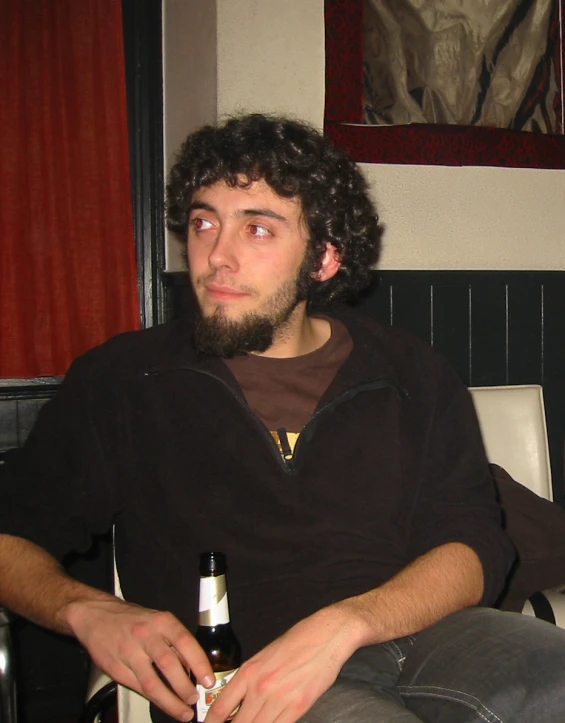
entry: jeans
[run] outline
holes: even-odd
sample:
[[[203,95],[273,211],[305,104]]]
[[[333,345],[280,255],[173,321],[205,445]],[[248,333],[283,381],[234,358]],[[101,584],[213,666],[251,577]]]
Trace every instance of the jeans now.
[[[526,615],[483,608],[473,608],[457,612],[417,634],[386,643],[360,648],[345,664],[336,682],[301,719],[303,723],[565,723],[565,630]]]

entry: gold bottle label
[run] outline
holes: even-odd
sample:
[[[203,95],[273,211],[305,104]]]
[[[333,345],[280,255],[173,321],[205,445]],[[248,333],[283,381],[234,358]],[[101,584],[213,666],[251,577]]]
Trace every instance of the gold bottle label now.
[[[211,688],[206,688],[197,683],[196,687],[199,697],[198,701],[196,705],[197,721],[201,722],[205,720],[208,710],[237,671],[237,669],[215,672],[216,684]],[[239,709],[239,704],[226,720],[231,721]]]
[[[229,613],[225,575],[221,575],[214,577],[201,578],[200,583],[199,610],[199,624],[208,627],[229,623]]]

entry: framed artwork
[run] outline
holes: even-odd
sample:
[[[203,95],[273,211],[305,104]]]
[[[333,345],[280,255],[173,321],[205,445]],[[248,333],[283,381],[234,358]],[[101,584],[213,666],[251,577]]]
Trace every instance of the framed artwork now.
[[[557,169],[565,169],[565,96],[563,89],[565,0],[490,0],[486,2],[428,3],[417,0],[325,0],[326,94],[324,125],[326,134],[358,162],[464,166],[468,165]]]

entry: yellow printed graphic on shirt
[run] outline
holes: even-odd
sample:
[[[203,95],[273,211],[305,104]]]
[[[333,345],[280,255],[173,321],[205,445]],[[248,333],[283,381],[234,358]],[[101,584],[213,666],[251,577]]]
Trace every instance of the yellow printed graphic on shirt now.
[[[271,435],[275,442],[281,454],[285,459],[292,458],[297,440],[301,433],[293,432],[286,432],[286,440],[287,438],[291,454],[289,455],[287,450],[286,454],[283,444],[280,439],[278,431],[270,431]]]

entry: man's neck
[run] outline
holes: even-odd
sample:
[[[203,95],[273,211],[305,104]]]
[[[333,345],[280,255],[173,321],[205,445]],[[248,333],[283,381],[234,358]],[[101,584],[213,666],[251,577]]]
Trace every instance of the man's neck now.
[[[313,352],[325,344],[331,336],[331,325],[327,320],[306,315],[305,303],[296,308],[286,324],[278,332],[272,345],[264,352],[257,355],[274,358],[289,358],[301,356]]]

